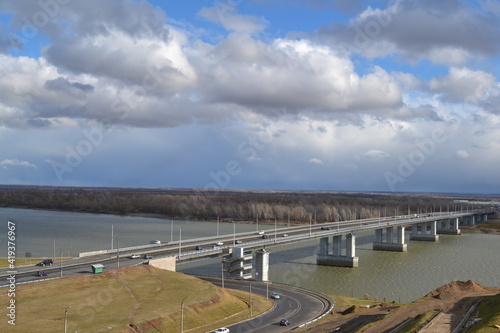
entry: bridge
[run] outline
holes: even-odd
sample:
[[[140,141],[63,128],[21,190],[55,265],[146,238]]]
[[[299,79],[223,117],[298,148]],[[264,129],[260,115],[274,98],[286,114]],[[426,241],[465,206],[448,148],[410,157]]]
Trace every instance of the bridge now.
[[[473,226],[478,222],[485,222],[495,210],[475,210],[418,214],[362,219],[316,224],[311,221],[308,225],[276,227],[262,231],[239,233],[234,232],[230,235],[183,240],[176,241],[160,245],[149,245],[130,248],[98,251],[106,255],[123,255],[134,252],[144,254],[152,254],[170,258],[170,266],[175,267],[175,262],[206,257],[223,256],[223,270],[230,276],[234,278],[252,278],[252,268],[256,273],[255,279],[265,281],[267,277],[269,254],[264,248],[275,245],[305,241],[313,239],[319,239],[319,250],[317,254],[317,265],[323,265],[349,267],[359,267],[359,259],[356,255],[356,233],[373,230],[375,234],[375,240],[373,244],[373,250],[382,251],[396,251],[403,252],[408,251],[407,240],[435,242],[439,240],[439,234],[460,235],[460,226],[466,225]],[[252,249],[259,249],[255,254],[255,267],[252,266]],[[97,253],[93,252],[79,255],[83,256]]]

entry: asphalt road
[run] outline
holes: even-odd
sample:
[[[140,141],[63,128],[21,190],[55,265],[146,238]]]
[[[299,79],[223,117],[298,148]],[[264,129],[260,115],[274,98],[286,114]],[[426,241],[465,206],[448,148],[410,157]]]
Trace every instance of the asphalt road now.
[[[271,310],[264,314],[244,322],[229,326],[231,333],[250,332],[259,332],[266,333],[294,331],[298,326],[316,318],[327,312],[331,307],[331,301],[322,295],[302,289],[271,283],[267,287],[265,283],[252,281],[245,281],[225,280],[224,284],[226,288],[236,289],[245,291],[249,291],[251,286],[252,293],[258,294],[264,296],[269,295],[273,292],[280,294],[280,299],[275,299],[275,305]],[[291,326],[280,326],[279,321],[284,318],[291,320]],[[219,286],[221,286],[221,280],[212,278],[202,278]]]

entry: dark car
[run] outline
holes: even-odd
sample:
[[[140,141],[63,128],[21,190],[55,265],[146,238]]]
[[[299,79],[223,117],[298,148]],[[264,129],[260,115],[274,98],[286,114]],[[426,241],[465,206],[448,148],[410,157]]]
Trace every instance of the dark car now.
[[[37,263],[36,266],[49,266],[53,264],[53,260],[51,259],[46,259],[41,262]]]
[[[151,259],[154,257],[151,255],[145,254],[144,257],[144,259]]]
[[[48,276],[48,273],[45,271],[37,271],[35,275],[38,276]]]
[[[282,319],[280,322],[280,326],[286,326],[291,325],[291,324],[290,320],[286,319]]]
[[[321,227],[321,230],[330,230],[330,228],[328,227]]]
[[[203,246],[197,246],[196,245],[195,250],[203,250]]]
[[[262,239],[268,239],[268,236],[264,234],[263,236],[262,234]]]

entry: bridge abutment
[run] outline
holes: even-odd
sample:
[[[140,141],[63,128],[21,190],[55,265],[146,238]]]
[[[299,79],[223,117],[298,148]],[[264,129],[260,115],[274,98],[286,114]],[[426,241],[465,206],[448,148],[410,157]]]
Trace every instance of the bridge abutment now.
[[[433,221],[429,222],[424,222],[412,224],[412,231],[410,235],[410,240],[423,241],[435,242],[439,240],[439,236],[437,234],[437,221]],[[430,227],[428,229],[428,223],[430,223]],[[420,229],[419,227],[420,224]]]
[[[324,237],[320,239],[320,249],[317,255],[317,264],[320,265],[330,266],[349,267],[359,267],[359,258],[355,256],[355,235],[349,233],[346,237],[346,248],[345,255],[342,255],[342,235],[336,235],[332,237],[332,251],[330,255],[329,237]]]
[[[407,252],[407,245],[405,242],[405,226],[398,226],[396,229],[396,239],[394,239],[393,231],[394,231],[393,227],[381,228],[375,230],[375,241],[373,244],[373,250],[403,252]],[[385,241],[383,235],[385,228],[386,232],[386,236]]]

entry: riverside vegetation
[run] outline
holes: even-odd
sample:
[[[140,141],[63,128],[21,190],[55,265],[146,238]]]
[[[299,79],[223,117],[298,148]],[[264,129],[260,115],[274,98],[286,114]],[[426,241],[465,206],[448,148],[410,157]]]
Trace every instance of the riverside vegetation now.
[[[0,186],[0,206],[112,214],[152,214],[172,218],[195,220],[214,220],[218,218],[228,221],[254,221],[258,219],[263,222],[282,222],[291,221],[292,223],[327,222],[388,216],[472,208],[472,205],[452,203],[454,199],[477,200],[479,197],[443,194],[379,193],[356,192],[308,191],[244,191],[228,190],[208,191],[192,189],[152,188],[136,188],[52,187],[20,186]]]

